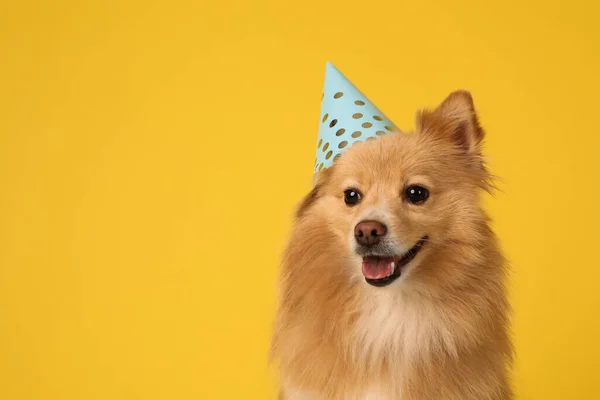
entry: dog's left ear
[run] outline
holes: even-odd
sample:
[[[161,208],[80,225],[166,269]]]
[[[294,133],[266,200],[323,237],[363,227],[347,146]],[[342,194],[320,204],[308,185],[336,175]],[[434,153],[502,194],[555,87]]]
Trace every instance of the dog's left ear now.
[[[419,134],[431,136],[441,140],[449,141],[469,155],[481,155],[480,151],[481,143],[484,137],[484,132],[479,123],[476,113],[472,97],[468,91],[461,90],[451,93],[434,111],[424,110],[417,113],[416,122],[416,129]]]
[[[302,217],[317,201],[323,194],[324,186],[329,180],[334,171],[335,165],[334,165],[326,169],[318,172],[317,172],[314,178],[313,188],[301,201],[296,210],[296,218]]]

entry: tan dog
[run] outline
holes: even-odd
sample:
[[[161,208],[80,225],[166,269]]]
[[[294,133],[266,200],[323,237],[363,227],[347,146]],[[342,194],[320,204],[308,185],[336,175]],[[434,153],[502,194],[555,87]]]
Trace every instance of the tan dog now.
[[[481,190],[490,190],[490,176],[483,164],[480,149],[484,134],[479,124],[470,94],[460,90],[451,94],[436,110],[417,113],[415,134],[392,134],[354,145],[332,166],[319,173],[314,189],[300,204],[282,265],[279,302],[271,351],[279,370],[282,387],[280,398],[288,400],[309,399],[504,400],[513,398],[507,378],[512,352],[507,330],[509,308],[505,292],[505,263],[478,200]]]

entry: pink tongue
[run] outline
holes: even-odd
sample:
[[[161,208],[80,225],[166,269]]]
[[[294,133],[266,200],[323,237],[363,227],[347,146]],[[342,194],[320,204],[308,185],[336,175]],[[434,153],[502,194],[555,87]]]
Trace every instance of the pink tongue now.
[[[386,277],[390,274],[391,270],[392,257],[382,257],[368,256],[363,259],[362,267],[362,271],[364,276],[369,279],[381,279]]]

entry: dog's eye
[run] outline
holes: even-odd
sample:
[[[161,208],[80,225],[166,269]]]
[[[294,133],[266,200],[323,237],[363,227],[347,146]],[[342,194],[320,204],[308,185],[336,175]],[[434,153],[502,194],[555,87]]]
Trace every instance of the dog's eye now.
[[[346,204],[350,206],[354,206],[355,205],[360,201],[361,197],[361,195],[357,190],[353,189],[349,189],[344,192],[344,199]]]
[[[424,203],[427,199],[429,197],[429,193],[427,189],[421,186],[415,185],[405,188],[405,196],[408,201],[413,204],[418,205]]]

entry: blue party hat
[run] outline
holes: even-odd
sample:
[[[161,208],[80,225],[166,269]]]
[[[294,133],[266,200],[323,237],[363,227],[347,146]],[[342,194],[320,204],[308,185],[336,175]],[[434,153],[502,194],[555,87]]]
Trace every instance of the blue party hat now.
[[[341,157],[342,153],[356,143],[390,133],[399,131],[397,127],[365,96],[342,74],[328,61],[326,67],[324,87],[321,108],[316,157],[315,173],[332,165],[337,158]]]

